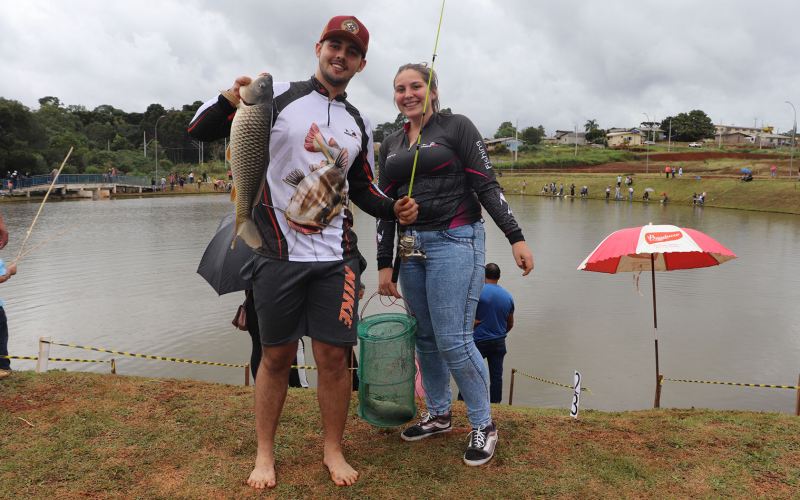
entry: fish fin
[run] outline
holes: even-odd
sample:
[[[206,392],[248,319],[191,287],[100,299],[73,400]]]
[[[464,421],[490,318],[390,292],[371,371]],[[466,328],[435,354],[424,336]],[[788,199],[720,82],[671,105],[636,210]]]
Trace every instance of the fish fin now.
[[[305,177],[302,171],[296,169],[291,171],[284,180],[284,182],[296,188]]]
[[[236,200],[236,191],[235,184],[233,184],[230,193],[230,198],[231,202],[235,202]]]
[[[221,90],[220,92],[228,101],[234,108],[238,108],[240,105],[241,101],[236,95],[231,92],[227,90]]]
[[[335,165],[340,168],[344,168],[347,166],[348,158],[348,153],[346,148],[342,148],[336,158],[334,162]]]
[[[226,151],[225,155],[229,163],[231,160],[231,151],[230,144],[229,144],[226,150]]]
[[[338,144],[335,140],[334,138],[331,138],[328,143],[329,146],[339,149],[341,149]]]
[[[313,164],[309,166],[311,172],[313,172],[321,168],[323,168],[323,165]],[[323,162],[324,164],[324,161]]]
[[[266,174],[262,175],[258,190],[255,192],[256,194],[254,197],[252,206],[254,207],[259,204],[261,200],[262,192],[263,194],[266,181]],[[266,197],[265,202],[266,204]]]
[[[253,220],[247,219],[239,224],[237,220],[237,229],[236,236],[240,236],[250,247],[255,248],[262,246],[262,241],[257,229],[257,227]]]
[[[314,152],[319,152],[320,150],[315,142],[315,135],[321,135],[318,126],[313,122],[305,139],[304,147],[307,151]]]

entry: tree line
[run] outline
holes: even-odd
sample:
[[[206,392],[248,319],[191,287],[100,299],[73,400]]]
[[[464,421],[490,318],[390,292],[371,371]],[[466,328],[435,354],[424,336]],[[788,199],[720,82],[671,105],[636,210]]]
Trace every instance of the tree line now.
[[[160,104],[151,104],[144,113],[135,112],[129,113],[109,105],[102,105],[90,110],[81,105],[63,105],[57,97],[47,96],[39,99],[40,109],[32,110],[17,101],[0,97],[0,177],[15,170],[21,173],[44,174],[58,167],[70,148],[74,148],[64,173],[101,173],[115,167],[116,171],[138,175],[148,175],[155,170],[155,125],[158,120],[158,142],[159,170],[170,171],[175,164],[188,162],[195,163],[222,158],[224,143],[204,143],[201,157],[199,145],[188,136],[187,130],[190,122],[202,101],[184,105],[179,109],[166,109]]]

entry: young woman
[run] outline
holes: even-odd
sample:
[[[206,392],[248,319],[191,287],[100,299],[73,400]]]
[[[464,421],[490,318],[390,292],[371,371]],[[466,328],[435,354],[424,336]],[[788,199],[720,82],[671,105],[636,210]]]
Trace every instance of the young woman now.
[[[419,206],[418,219],[405,231],[415,238],[415,246],[425,251],[427,258],[411,258],[401,265],[399,283],[403,296],[413,307],[419,326],[416,336],[416,348],[426,395],[427,412],[417,424],[402,432],[405,441],[417,441],[452,429],[450,408],[452,400],[450,385],[451,373],[462,394],[473,431],[463,460],[467,465],[478,466],[492,459],[498,432],[491,418],[488,372],[472,336],[474,318],[484,279],[484,233],[481,210],[482,205],[509,240],[516,263],[527,274],[534,268],[532,255],[497,182],[480,134],[469,119],[460,115],[440,114],[436,76],[431,80],[428,110],[421,124],[430,70],[424,65],[408,64],[399,68],[394,80],[394,97],[396,105],[409,120],[405,127],[386,138],[381,145],[379,157],[379,188],[393,198],[408,195],[417,139],[422,129],[422,138],[411,195]],[[378,220],[379,294],[400,297],[391,279],[396,223]]]

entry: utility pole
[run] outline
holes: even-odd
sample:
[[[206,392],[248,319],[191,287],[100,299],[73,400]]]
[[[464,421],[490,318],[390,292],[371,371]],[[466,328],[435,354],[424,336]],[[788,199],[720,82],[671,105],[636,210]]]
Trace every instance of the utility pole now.
[[[515,130],[515,157],[514,161],[516,162],[518,158],[518,150],[519,146],[518,139],[518,118]],[[513,170],[513,166],[512,164],[512,168]]]
[[[162,115],[162,116],[158,118],[155,124],[154,130],[155,134],[155,166],[156,178],[158,175],[158,167],[157,140],[157,126],[159,121],[163,118],[165,118],[165,115]]]
[[[146,148],[147,144],[146,139],[146,132],[143,132],[143,138],[144,154],[145,159],[146,157]]]
[[[719,140],[719,144],[718,148],[721,149],[721,140],[723,131],[722,126],[722,121],[720,118],[720,127]]]
[[[791,180],[793,173],[793,155],[795,139],[796,129],[797,125],[796,120],[796,111],[794,106],[790,101],[785,101],[793,107],[794,117],[791,141],[790,146],[791,144],[790,167],[790,173],[789,177]],[[800,178],[800,174],[798,177]]]
[[[577,156],[577,147],[578,143],[577,128],[578,127],[576,123],[575,128],[575,138],[574,136],[575,144],[575,151],[574,156]]]
[[[670,151],[671,147],[671,119],[670,117],[669,126],[668,145],[668,152]]]
[[[648,142],[647,146],[647,150],[646,169],[646,175],[649,174],[649,141],[645,141]],[[650,120],[647,114],[646,113],[642,113],[646,116],[648,122],[650,122]]]

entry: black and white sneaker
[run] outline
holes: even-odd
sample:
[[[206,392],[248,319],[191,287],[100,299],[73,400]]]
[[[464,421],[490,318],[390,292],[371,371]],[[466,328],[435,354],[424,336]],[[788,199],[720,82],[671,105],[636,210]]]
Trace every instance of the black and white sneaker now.
[[[464,455],[463,459],[466,465],[471,466],[479,466],[488,462],[493,456],[497,440],[497,431],[496,427],[493,423],[488,427],[481,427],[472,431],[469,436],[470,440],[469,445]]]
[[[422,420],[413,426],[408,428],[401,433],[401,438],[406,441],[416,441],[438,434],[452,431],[451,416],[449,412],[447,414],[438,416],[427,413],[422,414]]]

